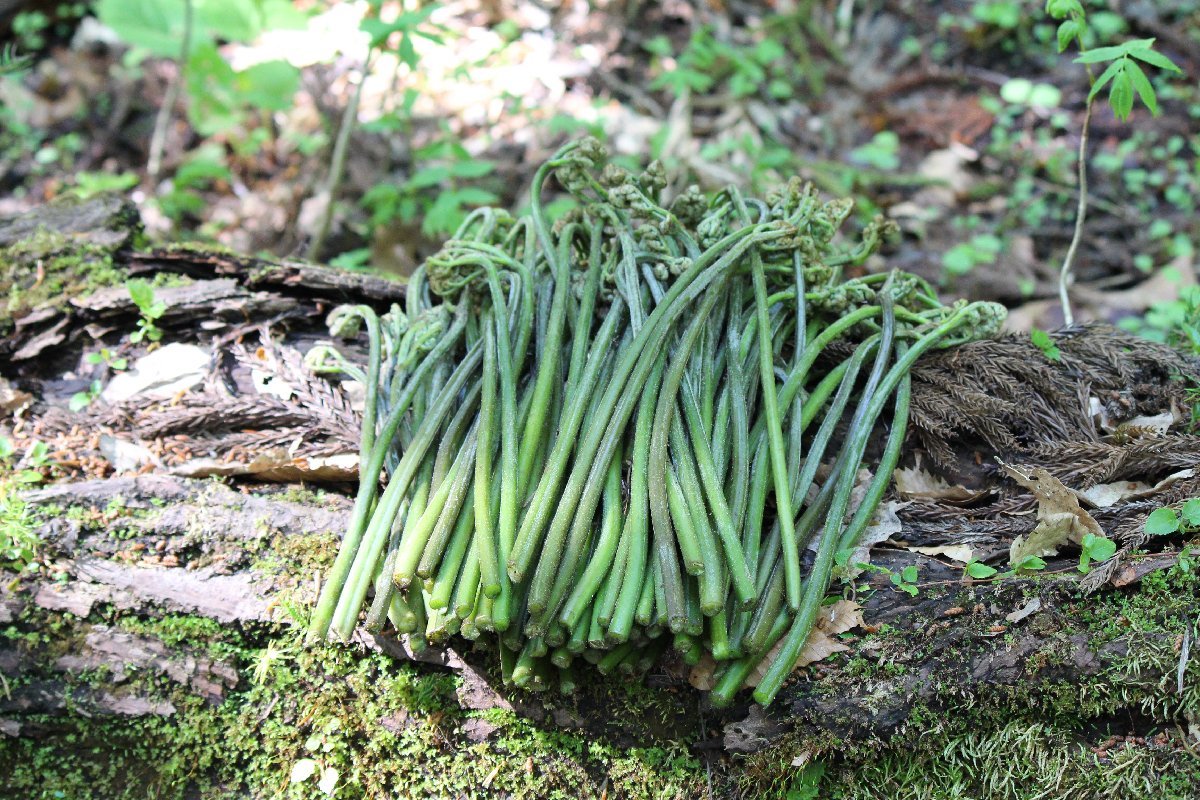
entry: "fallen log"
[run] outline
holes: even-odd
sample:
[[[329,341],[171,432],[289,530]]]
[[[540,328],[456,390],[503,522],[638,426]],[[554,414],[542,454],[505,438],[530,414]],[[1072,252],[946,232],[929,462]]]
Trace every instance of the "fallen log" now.
[[[1195,786],[1200,717],[1200,669],[1192,659],[1197,571],[1186,534],[1148,539],[1142,525],[1150,511],[1200,494],[1199,445],[1180,414],[1193,364],[1170,350],[1099,327],[1057,333],[1063,360],[1051,363],[1019,336],[966,346],[921,361],[914,373],[912,459],[856,563],[863,572],[846,580],[836,614],[774,705],[711,709],[697,689],[711,673],[667,657],[638,685],[588,672],[573,696],[522,693],[504,687],[487,651],[463,640],[415,655],[403,639],[359,633],[353,643],[303,647],[298,634],[349,514],[356,422],[351,388],[306,375],[299,355],[323,336],[323,316],[338,302],[388,303],[402,298],[402,283],[300,263],[272,262],[204,249],[137,247],[136,214],[118,200],[102,199],[78,208],[50,206],[0,226],[0,263],[9,300],[0,360],[9,437],[49,443],[42,486],[6,484],[0,524],[38,540],[35,569],[4,575],[0,611],[0,795],[94,797],[318,796],[321,786],[355,796],[760,796],[813,790],[834,796],[1127,796],[1151,789],[1182,798]],[[1086,496],[1074,503],[1121,546],[1114,558],[1081,573],[1078,547],[1065,547],[1037,573],[972,579],[967,562],[1002,567],[1016,537],[1029,537],[1053,499],[1005,477],[997,457],[1030,475],[1039,466]],[[203,365],[152,378],[74,413],[65,404],[94,379],[81,354],[110,344],[132,360],[143,352],[126,341],[139,313],[121,283],[129,276],[157,277],[167,342],[203,351]]]

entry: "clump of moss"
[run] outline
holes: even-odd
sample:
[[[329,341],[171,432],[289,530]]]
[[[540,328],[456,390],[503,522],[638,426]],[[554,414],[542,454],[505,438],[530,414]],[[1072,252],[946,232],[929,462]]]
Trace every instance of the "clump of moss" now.
[[[609,797],[681,798],[697,796],[704,783],[704,768],[679,741],[630,748],[542,725],[505,711],[469,712],[460,708],[455,697],[457,677],[343,646],[307,647],[296,637],[271,629],[244,631],[181,615],[151,621],[117,617],[112,622],[127,630],[157,636],[167,643],[199,646],[238,664],[241,683],[219,704],[211,704],[155,675],[135,678],[131,688],[170,700],[177,710],[173,716],[130,719],[76,714],[21,719],[50,733],[37,738],[0,739],[0,796],[94,798],[174,798],[321,797],[316,777],[290,784],[291,767],[303,758],[316,761],[319,774],[328,768],[338,771],[338,797],[476,796],[562,798]],[[484,741],[473,741],[467,732],[482,721],[494,727]]]
[[[125,273],[113,264],[111,247],[73,241],[69,236],[39,228],[34,234],[15,244],[0,249],[0,326],[7,331],[14,320],[45,304],[63,308],[70,299],[102,287],[118,285],[125,279]]]
[[[747,797],[899,798],[906,800],[953,798],[1073,799],[1150,796],[1172,800],[1191,800],[1200,781],[1200,761],[1172,740],[1103,748],[1109,737],[1137,731],[1175,734],[1178,726],[1200,715],[1200,663],[1191,660],[1180,683],[1178,647],[1200,588],[1200,580],[1193,569],[1180,565],[1152,574],[1131,590],[1087,597],[1060,608],[1056,619],[1041,622],[1044,628],[1086,632],[1090,648],[1107,661],[1103,669],[1088,681],[1037,680],[1038,669],[1063,663],[1061,641],[1048,633],[1045,649],[1027,663],[1031,679],[1016,686],[994,686],[963,692],[951,677],[934,672],[926,679],[943,683],[933,703],[915,703],[904,723],[891,738],[842,741],[824,731],[815,734],[798,728],[765,751],[740,760],[731,779]],[[858,657],[841,671],[815,684],[814,692],[858,681],[886,682],[891,671],[881,655],[880,666]],[[957,651],[939,653],[940,663],[967,664],[974,645],[965,641]],[[902,648],[905,636],[889,630],[875,650],[892,655]],[[798,757],[812,758],[819,769],[798,770],[794,763]]]

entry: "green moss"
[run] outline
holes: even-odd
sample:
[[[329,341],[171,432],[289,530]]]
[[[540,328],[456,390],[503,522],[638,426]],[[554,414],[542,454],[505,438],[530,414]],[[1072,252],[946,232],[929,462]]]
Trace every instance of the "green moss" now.
[[[1191,800],[1200,781],[1200,760],[1179,746],[1179,736],[1167,744],[1120,744],[1096,753],[1110,736],[1158,730],[1172,734],[1200,714],[1200,663],[1191,659],[1178,691],[1179,642],[1193,613],[1200,583],[1193,571],[1176,566],[1150,575],[1131,589],[1086,597],[1030,621],[1048,641],[1024,666],[1031,677],[1011,686],[986,686],[964,693],[952,666],[968,663],[979,648],[965,636],[952,652],[940,652],[937,660],[952,670],[926,677],[937,685],[936,702],[916,702],[895,734],[884,740],[837,741],[826,731],[814,734],[801,726],[764,752],[739,760],[730,780],[749,797],[785,797],[790,790],[804,797],[934,799],[950,798],[1075,799],[1146,796],[1171,800]],[[889,662],[904,650],[906,635],[898,630],[882,630],[872,637],[872,660],[859,656],[814,686],[818,693],[851,692],[862,698],[869,684],[888,694]],[[1070,652],[1054,634],[1081,631],[1106,666],[1089,681],[1038,680],[1037,671],[1071,669]],[[817,759],[823,769],[816,795],[802,794],[794,759],[804,754]]]
[[[629,797],[686,798],[697,796],[704,782],[704,769],[678,741],[631,748],[533,722],[508,711],[464,712],[455,701],[457,677],[344,646],[303,647],[297,635],[268,628],[246,632],[206,620],[179,615],[152,621],[117,617],[111,622],[126,630],[157,636],[169,644],[201,647],[238,665],[241,681],[221,704],[212,705],[156,676],[134,677],[130,689],[171,700],[177,710],[174,716],[136,719],[76,715],[22,720],[29,725],[46,725],[49,736],[0,740],[0,797],[118,800],[122,798],[319,798],[316,776],[297,785],[288,783],[293,764],[306,757],[339,772],[338,797],[500,796],[543,798]],[[483,742],[472,741],[466,731],[483,720],[496,727]],[[81,684],[100,675],[75,677]]]
[[[102,287],[120,285],[125,279],[125,273],[114,265],[110,248],[74,241],[69,237],[40,228],[36,233],[19,243],[0,249],[0,325],[7,329],[15,319],[44,304],[64,308],[70,298],[90,292]]]
[[[152,636],[172,647],[185,647],[204,651],[214,658],[232,660],[236,663],[245,653],[241,635],[237,629],[208,618],[177,614],[169,614],[159,618],[121,617],[116,620],[117,627],[135,634]]]

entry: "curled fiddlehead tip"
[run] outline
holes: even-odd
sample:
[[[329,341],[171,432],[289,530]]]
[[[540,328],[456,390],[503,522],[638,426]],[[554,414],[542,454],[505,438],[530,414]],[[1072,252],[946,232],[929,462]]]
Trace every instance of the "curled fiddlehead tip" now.
[[[667,186],[667,177],[665,168],[659,159],[653,159],[638,179],[640,186],[645,193],[652,198],[658,195]]]
[[[876,299],[876,292],[871,286],[856,279],[852,279],[835,285],[822,292],[818,292],[816,297],[813,301],[813,306],[827,312],[840,315],[851,309],[873,304]]]
[[[979,301],[968,306],[969,320],[968,325],[975,339],[992,337],[999,333],[1007,316],[1007,310],[1005,306],[997,302]]]
[[[696,185],[691,185],[672,201],[669,210],[686,228],[694,230],[698,224],[704,217],[707,210],[707,200]]]
[[[370,318],[375,318],[375,312],[367,306],[359,305],[343,305],[335,308],[327,315],[326,325],[332,336],[343,339],[351,339],[357,336],[361,329],[363,322]]]
[[[886,292],[897,306],[907,308],[915,311],[921,309],[916,297],[924,291],[926,283],[911,273],[897,271],[893,271],[888,280],[881,289],[881,293]]]
[[[330,344],[320,344],[311,348],[304,356],[303,360],[305,367],[317,374],[339,373],[343,371],[346,361],[340,352]]]

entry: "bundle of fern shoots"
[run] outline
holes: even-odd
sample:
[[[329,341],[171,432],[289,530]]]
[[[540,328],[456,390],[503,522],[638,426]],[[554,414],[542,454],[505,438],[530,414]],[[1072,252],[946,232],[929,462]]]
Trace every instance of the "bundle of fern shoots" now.
[[[381,317],[365,306],[338,309],[330,323],[342,335],[365,327],[370,346],[365,366],[327,347],[309,355],[320,369],[345,373],[366,384],[359,490],[345,536],[311,619],[310,637],[351,637],[365,608],[368,632],[391,625],[418,649],[456,636],[496,642],[504,679],[519,687],[572,689],[577,657],[606,672],[641,673],[671,646],[692,664],[707,653],[719,664],[711,700],[727,704],[764,659],[754,698],[768,705],[793,667],[818,615],[840,554],[852,548],[874,515],[900,455],[908,412],[910,367],[926,351],[994,334],[1004,309],[988,303],[941,304],[926,281],[902,272],[844,279],[846,269],[864,263],[890,229],[878,219],[850,243],[837,236],[853,205],[844,199],[825,202],[797,179],[762,200],[728,189],[708,198],[693,188],[660,205],[666,177],[656,163],[639,176],[613,165],[597,141],[583,140],[563,147],[533,178],[531,212],[517,219],[497,209],[480,209],[410,277],[404,305]],[[551,226],[540,198],[551,174],[578,205]],[[876,463],[862,464],[876,432],[884,445]],[[861,465],[873,476],[856,489]]]

